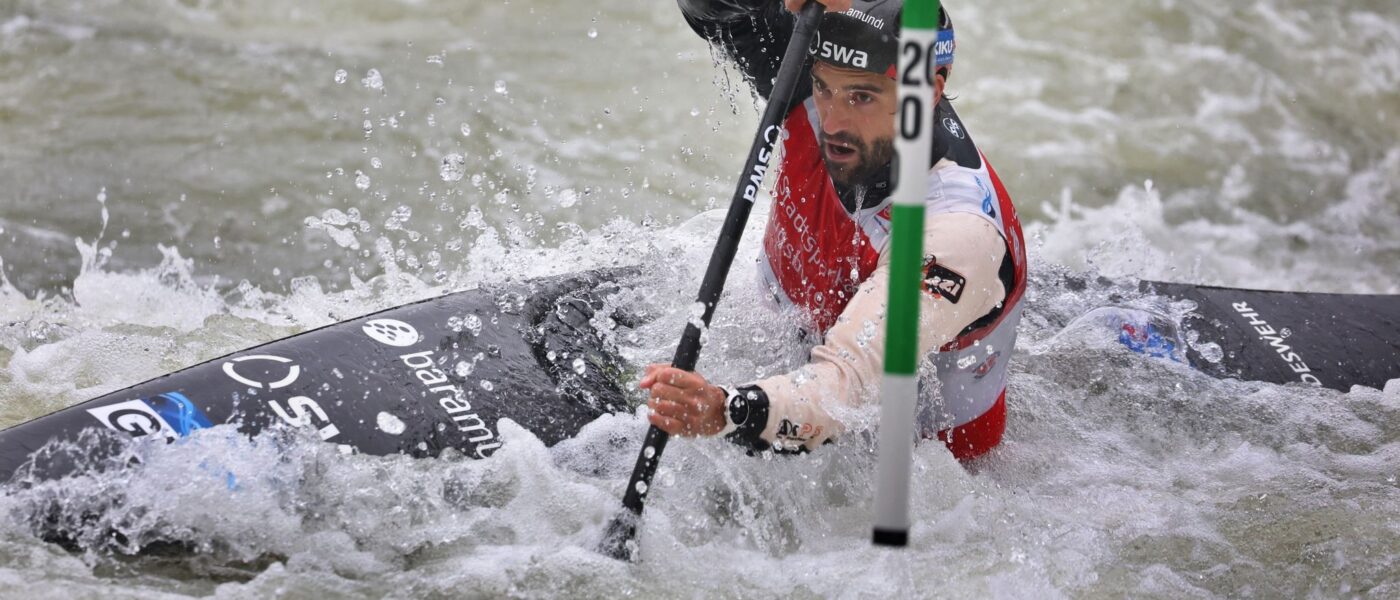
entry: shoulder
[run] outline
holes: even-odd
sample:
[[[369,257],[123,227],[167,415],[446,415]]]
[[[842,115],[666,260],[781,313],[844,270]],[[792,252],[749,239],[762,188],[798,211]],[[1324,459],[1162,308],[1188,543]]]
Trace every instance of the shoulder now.
[[[999,260],[1006,249],[1006,244],[1000,230],[983,215],[973,214],[966,212],[946,212],[927,215],[925,221],[925,244],[926,254],[945,254],[951,250],[957,253],[986,257],[994,256]]]
[[[949,213],[959,213],[978,216],[992,225],[994,230],[999,229],[996,210],[999,204],[994,186],[983,169],[973,169],[962,166],[945,158],[936,164],[930,171],[928,179],[928,188],[925,198],[928,218]]]

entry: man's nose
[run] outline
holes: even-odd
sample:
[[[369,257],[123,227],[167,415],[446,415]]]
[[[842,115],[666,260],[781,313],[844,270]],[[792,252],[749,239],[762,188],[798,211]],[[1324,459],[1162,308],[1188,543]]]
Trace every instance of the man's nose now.
[[[827,103],[822,108],[820,122],[822,132],[828,136],[847,131],[851,125],[851,107],[849,103],[838,99]]]

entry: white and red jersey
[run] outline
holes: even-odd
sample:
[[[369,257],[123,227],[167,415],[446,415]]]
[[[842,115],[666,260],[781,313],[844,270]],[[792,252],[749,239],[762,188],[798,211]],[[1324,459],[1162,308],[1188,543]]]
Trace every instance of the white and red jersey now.
[[[787,119],[783,159],[773,192],[774,200],[758,271],[780,303],[802,309],[824,341],[813,353],[813,363],[796,373],[757,382],[768,402],[767,426],[759,434],[765,444],[811,449],[842,429],[830,413],[833,406],[863,404],[882,370],[884,300],[887,284],[865,286],[882,266],[890,225],[889,189],[865,189],[866,202],[844,205],[820,155],[813,100],[793,108]],[[926,437],[940,436],[961,459],[979,455],[999,443],[1004,426],[1007,365],[1015,339],[1025,284],[1026,261],[1021,228],[1008,193],[946,100],[937,110],[938,134],[927,199],[925,248],[931,264],[952,272],[959,281],[943,293],[933,288],[926,294],[921,338],[928,347],[933,379],[924,381],[920,414],[921,427]],[[965,258],[971,248],[982,249]]]

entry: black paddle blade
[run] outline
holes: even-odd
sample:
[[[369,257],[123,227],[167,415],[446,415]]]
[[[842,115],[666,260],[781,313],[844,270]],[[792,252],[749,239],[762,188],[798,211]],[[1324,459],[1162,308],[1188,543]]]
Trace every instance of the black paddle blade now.
[[[636,540],[636,532],[640,516],[629,511],[619,511],[609,523],[603,537],[597,549],[598,553],[621,561],[636,562],[639,557],[639,546]]]

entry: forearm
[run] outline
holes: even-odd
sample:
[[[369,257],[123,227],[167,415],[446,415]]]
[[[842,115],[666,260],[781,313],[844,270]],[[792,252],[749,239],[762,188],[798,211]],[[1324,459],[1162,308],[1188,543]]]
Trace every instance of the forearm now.
[[[696,33],[721,49],[724,54],[734,61],[762,98],[769,98],[784,50],[787,45],[795,25],[795,16],[783,8],[780,0],[678,0],[678,4],[687,22]],[[801,77],[793,101],[798,102],[810,95],[810,81],[808,77]]]

